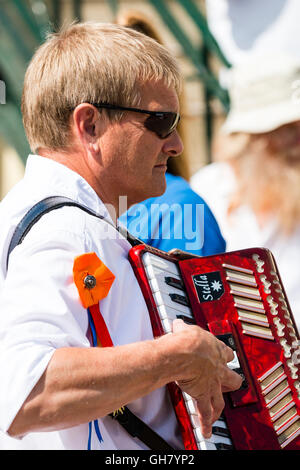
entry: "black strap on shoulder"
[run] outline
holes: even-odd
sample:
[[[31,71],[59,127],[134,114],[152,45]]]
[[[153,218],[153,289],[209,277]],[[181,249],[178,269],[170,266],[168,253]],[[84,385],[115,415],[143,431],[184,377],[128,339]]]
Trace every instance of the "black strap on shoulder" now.
[[[130,234],[127,230],[122,227],[116,227],[102,215],[98,214],[87,207],[71,199],[60,196],[51,196],[40,201],[31,208],[20,221],[14,232],[8,249],[7,258],[7,268],[10,254],[15,247],[20,244],[33,226],[42,216],[52,210],[67,206],[75,206],[113,226],[117,230],[134,246],[142,243],[141,241]],[[143,442],[152,450],[172,450],[171,446],[126,407],[124,407],[123,411],[116,414],[111,413],[110,416],[119,422],[132,437],[137,437]]]
[[[87,207],[69,198],[61,196],[51,196],[44,199],[35,204],[25,215],[18,224],[14,232],[8,249],[6,266],[8,266],[9,255],[15,247],[21,243],[34,224],[45,214],[52,210],[67,206],[73,206],[78,207],[91,215],[103,220],[114,227],[118,231],[127,239],[132,246],[143,243],[141,241],[132,235],[123,227],[116,227],[102,215],[98,214]]]
[[[55,209],[65,206],[74,206],[80,205],[72,200],[68,198],[57,196],[53,196],[44,199],[40,201],[31,208],[25,215],[21,220],[17,226],[14,232],[8,249],[7,258],[7,267],[8,265],[9,255],[15,247],[21,243],[27,234],[36,222],[45,214]],[[97,215],[95,213],[90,211],[87,207],[81,206],[82,209],[87,211],[93,215]],[[102,216],[98,215],[99,218],[103,218]]]

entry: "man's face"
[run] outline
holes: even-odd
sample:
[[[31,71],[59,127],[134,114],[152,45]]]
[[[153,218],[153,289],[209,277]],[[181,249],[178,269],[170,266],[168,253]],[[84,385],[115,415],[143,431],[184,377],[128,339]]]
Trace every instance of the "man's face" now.
[[[105,132],[101,137],[101,147],[102,163],[105,167],[105,172],[110,192],[114,194],[114,200],[119,196],[127,196],[128,206],[146,199],[163,194],[166,188],[165,174],[167,167],[167,161],[169,157],[179,155],[183,149],[181,140],[176,130],[165,139],[161,139],[153,132],[144,127],[143,122],[147,119],[147,115],[133,112],[125,112],[121,122],[113,122],[108,125]],[[162,83],[149,82],[142,89],[142,98],[138,108],[153,111],[166,111],[179,112],[178,98],[175,90],[168,88]]]

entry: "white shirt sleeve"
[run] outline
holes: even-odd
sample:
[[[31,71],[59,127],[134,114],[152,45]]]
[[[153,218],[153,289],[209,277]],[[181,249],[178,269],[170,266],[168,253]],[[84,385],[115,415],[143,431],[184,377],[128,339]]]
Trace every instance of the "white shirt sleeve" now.
[[[89,343],[86,336],[88,325],[86,310],[81,306],[72,274],[74,258],[87,251],[84,237],[64,230],[50,230],[47,234],[37,237],[28,236],[21,245],[17,246],[11,254],[6,280],[0,296],[0,369],[1,373],[0,402],[0,429],[6,432],[27,397],[44,372],[55,350],[62,347],[88,347]]]

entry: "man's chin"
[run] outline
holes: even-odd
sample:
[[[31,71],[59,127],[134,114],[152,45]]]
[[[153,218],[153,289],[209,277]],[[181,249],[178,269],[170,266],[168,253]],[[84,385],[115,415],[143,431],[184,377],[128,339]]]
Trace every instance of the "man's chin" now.
[[[166,189],[166,180],[164,176],[162,183],[160,184],[153,185],[148,191],[143,192],[143,196],[142,193],[139,198],[140,200],[137,202],[142,202],[143,200],[150,199],[150,198],[162,196],[165,193]]]
[[[166,190],[166,182],[165,173],[162,178],[161,184],[158,184],[153,187],[153,192],[152,196],[148,196],[151,197],[158,197],[164,194]]]

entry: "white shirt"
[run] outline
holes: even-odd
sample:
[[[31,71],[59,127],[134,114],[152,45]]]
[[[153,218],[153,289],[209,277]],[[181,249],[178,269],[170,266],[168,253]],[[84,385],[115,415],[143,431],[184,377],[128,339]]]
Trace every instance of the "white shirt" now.
[[[49,196],[58,195],[68,197],[109,218],[104,205],[94,191],[83,178],[63,165],[43,157],[29,155],[23,180],[15,186],[0,204],[0,217],[2,228],[0,235],[1,266],[0,271],[0,449],[86,449],[88,440],[88,423],[57,432],[31,433],[20,439],[14,439],[5,434],[24,401],[44,372],[55,350],[62,347],[91,347],[87,338],[88,322],[87,311],[82,307],[72,275],[74,257],[87,252],[94,252],[116,277],[108,294],[99,305],[114,345],[126,344],[154,338],[146,305],[127,256],[131,246],[127,240],[119,235],[113,227],[77,208],[65,207],[50,212],[34,225],[21,244],[14,249],[10,256],[8,270],[6,274],[6,253],[14,228],[26,212],[37,202]],[[175,417],[166,388],[163,387],[142,398],[130,403],[128,407],[176,448],[183,448]],[[92,449],[147,449],[138,439],[131,438],[123,428],[109,417],[98,420],[103,442],[99,442],[94,431],[92,435]]]
[[[233,172],[228,164],[219,162],[207,165],[198,171],[191,179],[191,186],[199,195],[203,197],[211,208],[215,216],[226,243],[226,251],[231,252],[236,250],[257,247],[268,248],[273,254],[281,276],[299,332],[300,330],[300,226],[299,224],[292,234],[288,237],[280,233],[277,220],[272,220],[263,227],[259,225],[255,215],[251,209],[245,205],[238,207],[228,218],[227,213],[230,200],[236,184]]]

